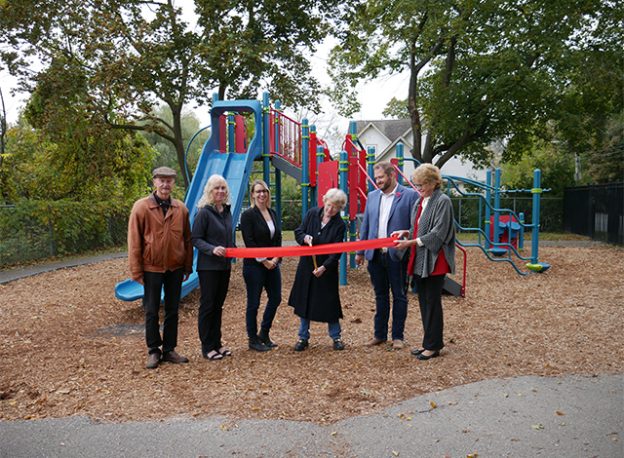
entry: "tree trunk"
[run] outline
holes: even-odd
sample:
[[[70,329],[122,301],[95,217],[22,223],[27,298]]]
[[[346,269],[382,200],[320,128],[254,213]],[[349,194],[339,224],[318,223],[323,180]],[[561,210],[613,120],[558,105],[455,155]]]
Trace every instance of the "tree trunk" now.
[[[172,112],[173,122],[174,145],[180,169],[184,182],[185,187],[188,188],[189,185],[192,178],[192,172],[186,168],[185,151],[182,132],[182,109],[178,106],[170,106]],[[186,171],[188,171],[188,175],[187,177]]]

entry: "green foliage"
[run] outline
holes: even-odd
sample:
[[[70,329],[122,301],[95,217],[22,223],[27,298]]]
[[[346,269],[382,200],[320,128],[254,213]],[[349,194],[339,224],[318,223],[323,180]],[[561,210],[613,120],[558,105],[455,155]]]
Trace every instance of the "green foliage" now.
[[[43,127],[36,131],[24,120],[9,130],[7,140],[7,154],[0,170],[0,181],[3,185],[2,198],[5,203],[13,203],[22,199],[67,199],[89,201],[114,199],[120,203],[128,203],[145,194],[151,184],[149,169],[152,162],[152,149],[142,137],[120,131],[111,131],[105,128],[99,130],[79,117],[71,117],[66,112],[63,126],[57,118],[50,121],[56,127],[49,135],[48,126],[41,119],[35,120]]]
[[[394,97],[387,103],[386,107],[382,113],[385,117],[389,118],[400,119],[407,119],[410,117],[408,109],[408,104],[407,100],[399,100]]]
[[[320,88],[312,76],[306,55],[327,33],[327,22],[340,3],[336,0],[307,0],[297,3],[287,0],[262,0],[251,2],[232,0],[195,0],[196,26],[189,25],[174,2],[145,2],[141,0],[117,0],[86,2],[75,0],[60,2],[24,0],[3,4],[0,13],[0,55],[12,73],[20,76],[23,85],[32,88],[31,57],[44,63],[44,72],[70,99],[72,86],[87,87],[89,96],[84,105],[91,117],[116,128],[152,132],[173,145],[179,167],[183,169],[184,151],[183,114],[190,103],[208,104],[212,90],[217,89],[220,96],[256,98],[259,89],[265,89],[290,106],[316,106],[317,97],[309,97]],[[66,72],[49,71],[61,56],[66,65]],[[156,113],[162,104],[167,105],[171,120]]]
[[[593,122],[594,115],[617,112],[624,100],[621,96],[623,31],[621,23],[624,12],[611,0],[488,0],[477,2],[470,0],[451,1],[353,0],[345,10],[345,28],[339,32],[340,43],[332,52],[330,67],[336,87],[334,98],[348,115],[355,108],[353,91],[359,81],[401,72],[409,73],[407,108],[413,127],[414,158],[441,166],[456,154],[482,165],[491,159],[486,147],[495,139],[510,139],[504,159],[517,159],[525,149],[514,148],[539,137],[539,133],[551,121],[563,120],[572,107],[582,107],[580,120],[599,132],[600,126]]]
[[[533,185],[533,174],[535,169],[541,169],[541,187],[551,189],[547,196],[561,197],[566,186],[574,186],[574,156],[562,153],[557,143],[535,140],[534,149],[522,155],[521,159],[513,164],[503,164],[502,171],[502,181],[507,189],[531,189]]]
[[[594,143],[597,146],[583,155],[583,163],[584,177],[583,181],[591,183],[606,183],[624,181],[624,110],[618,114],[613,116],[607,120],[604,133],[599,140]]]
[[[159,166],[167,166],[177,170],[179,178],[177,181],[178,185],[183,188],[184,182],[182,178],[184,171],[181,169],[177,159],[177,153],[173,144],[155,133],[145,130],[142,134],[155,151],[152,168]],[[187,164],[189,173],[192,175],[197,165],[204,144],[210,133],[210,129],[206,129],[194,138],[187,155]],[[200,126],[200,123],[195,114],[191,113],[184,113],[181,118],[181,128],[183,143],[185,147],[185,152],[191,138],[204,126]],[[166,105],[162,105],[153,115],[168,122],[173,122],[173,117],[170,110]]]
[[[4,234],[0,242],[0,267],[12,264],[46,257],[76,253],[92,249],[125,244],[126,237],[127,220],[131,207],[115,200],[91,202],[76,202],[68,200],[53,201],[45,200],[20,200],[13,206],[0,208],[0,233]]]

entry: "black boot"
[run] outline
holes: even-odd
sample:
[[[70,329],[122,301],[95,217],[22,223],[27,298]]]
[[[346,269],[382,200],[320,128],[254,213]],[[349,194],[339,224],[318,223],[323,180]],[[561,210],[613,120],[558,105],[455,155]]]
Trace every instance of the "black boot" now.
[[[271,341],[270,337],[269,336],[269,330],[261,329],[258,338],[265,346],[271,349],[277,347],[278,345]]]
[[[252,350],[260,352],[265,352],[270,350],[272,348],[270,348],[266,346],[257,338],[250,338],[249,341],[249,349]]]

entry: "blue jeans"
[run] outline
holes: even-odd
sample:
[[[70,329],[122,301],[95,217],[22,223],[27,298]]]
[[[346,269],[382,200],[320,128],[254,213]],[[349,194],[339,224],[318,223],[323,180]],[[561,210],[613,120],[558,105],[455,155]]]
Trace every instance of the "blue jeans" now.
[[[261,327],[264,331],[269,331],[278,308],[281,302],[281,275],[279,266],[270,270],[259,264],[245,264],[243,267],[243,276],[245,281],[247,292],[246,321],[247,334],[250,339],[255,339],[258,333],[257,324],[257,315],[260,304],[262,289],[266,290],[268,299],[263,316]]]
[[[310,336],[309,328],[310,326],[310,319],[300,318],[300,326],[299,330],[298,335],[300,339],[309,340]],[[333,340],[340,339],[341,335],[341,327],[339,321],[328,323],[328,334]]]
[[[387,340],[388,330],[388,323],[390,312],[390,292],[392,292],[392,339],[403,340],[405,323],[407,315],[406,276],[407,256],[400,261],[393,261],[389,255],[376,250],[374,257],[368,264],[368,269],[375,294],[376,306],[376,311],[374,319],[374,337],[383,340]]]

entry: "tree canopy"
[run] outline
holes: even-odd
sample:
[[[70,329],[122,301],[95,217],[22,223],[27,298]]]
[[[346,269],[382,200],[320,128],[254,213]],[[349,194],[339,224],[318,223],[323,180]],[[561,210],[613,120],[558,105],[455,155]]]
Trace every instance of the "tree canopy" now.
[[[337,8],[338,0],[306,0],[296,3],[286,0],[195,0],[194,6],[197,22],[193,27],[185,18],[182,9],[171,0],[69,0],[62,2],[47,0],[25,0],[0,3],[0,49],[2,58],[13,75],[19,75],[23,88],[33,91],[41,79],[55,80],[59,87],[77,77],[83,80],[89,97],[85,104],[90,114],[116,129],[150,131],[169,141],[175,148],[179,165],[183,168],[184,149],[181,119],[184,108],[191,103],[208,104],[212,90],[217,90],[221,97],[256,97],[259,89],[267,89],[291,106],[308,105],[316,107],[316,97],[310,96],[319,90],[318,84],[310,74],[310,65],[305,56],[326,34],[325,23]],[[166,104],[172,115],[170,120],[157,116],[155,109]]]
[[[409,74],[407,109],[413,128],[413,155],[416,159],[442,166],[454,155],[460,155],[480,165],[490,159],[486,146],[497,138],[506,144],[505,158],[519,158],[534,139],[538,139],[548,122],[557,121],[563,130],[567,121],[570,142],[577,142],[572,136],[574,125],[585,124],[600,133],[608,116],[601,118],[600,114],[618,112],[622,107],[622,46],[624,33],[621,27],[623,12],[615,0],[425,0],[420,1],[390,0],[352,0],[349,5],[344,28],[339,32],[340,44],[332,51],[331,66],[335,84],[334,97],[347,115],[359,109],[353,91],[357,83],[383,75],[404,72]],[[388,114],[399,113],[396,99],[389,108]],[[584,139],[591,134],[585,130]]]

